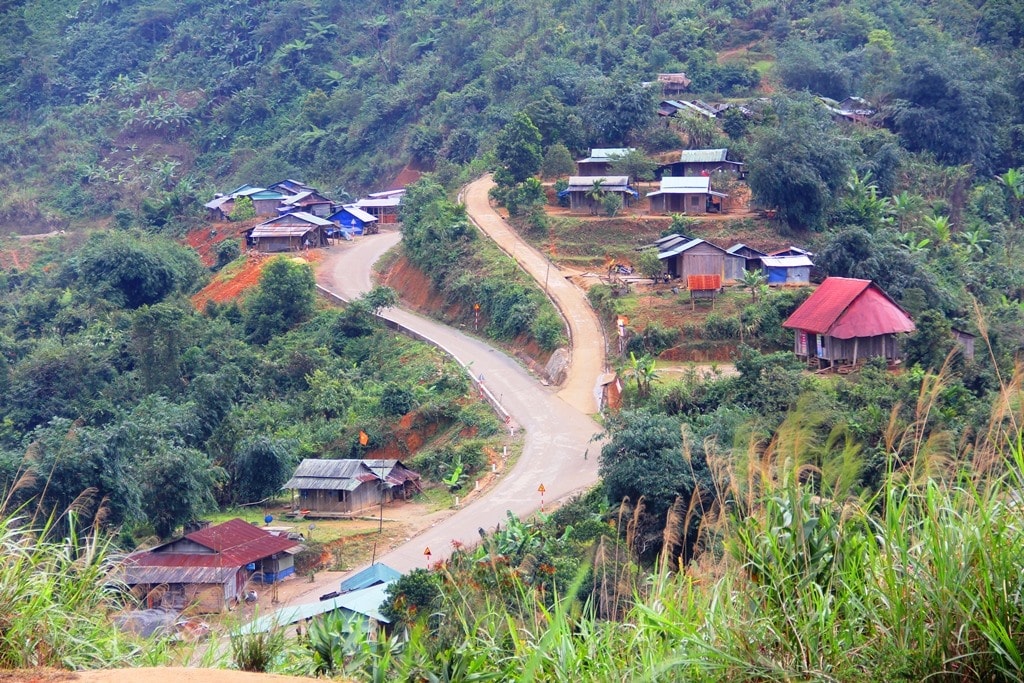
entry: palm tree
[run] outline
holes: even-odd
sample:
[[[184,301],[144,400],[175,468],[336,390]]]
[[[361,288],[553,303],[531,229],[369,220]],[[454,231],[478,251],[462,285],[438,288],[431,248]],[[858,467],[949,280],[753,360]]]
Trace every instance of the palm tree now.
[[[636,380],[637,386],[638,398],[645,398],[649,396],[652,382],[658,380],[658,375],[655,369],[655,359],[646,353],[639,360],[632,351],[630,353],[630,361],[629,376]]]
[[[983,255],[985,251],[985,246],[992,241],[986,237],[986,232],[979,228],[971,231],[965,231],[959,235],[960,240],[963,248],[968,255]]]
[[[904,191],[899,194],[891,197],[888,210],[897,220],[897,227],[900,231],[904,230],[908,222],[911,220],[923,209],[925,202],[924,198],[919,195]]]
[[[767,282],[767,277],[763,271],[755,270],[745,270],[742,280],[742,285],[750,290],[752,297],[752,302],[756,303],[758,294]]]
[[[1022,203],[1024,203],[1024,169],[1018,169],[1010,168],[1005,173],[996,176],[996,180],[1006,188],[1010,207],[1011,218],[1015,223],[1020,215],[1020,208]]]
[[[596,214],[599,206],[606,193],[603,187],[603,185],[606,180],[605,178],[601,178],[594,180],[592,186],[586,191],[584,195],[590,202],[591,213]]]

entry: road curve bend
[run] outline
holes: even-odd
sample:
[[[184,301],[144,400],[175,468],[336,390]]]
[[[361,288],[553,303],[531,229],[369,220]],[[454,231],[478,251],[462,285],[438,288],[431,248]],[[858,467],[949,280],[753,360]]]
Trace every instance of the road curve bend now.
[[[602,428],[589,416],[596,404],[586,402],[586,396],[593,398],[600,366],[588,382],[578,378],[571,393],[543,386],[516,361],[482,341],[433,320],[399,308],[389,308],[381,316],[418,334],[454,357],[488,388],[512,417],[513,423],[525,430],[523,450],[513,467],[505,472],[487,492],[453,514],[378,558],[403,573],[426,564],[424,549],[430,548],[432,562],[449,557],[455,543],[472,545],[479,541],[479,530],[490,530],[505,520],[508,511],[522,518],[539,510],[541,502],[540,486],[545,487],[544,500],[549,503],[586,489],[598,482],[598,445],[590,443]],[[316,275],[321,287],[346,301],[356,298],[372,287],[372,264],[401,240],[400,232],[385,232],[361,238],[357,242],[330,248]],[[487,232],[494,221],[477,214],[473,219],[489,226],[480,228]],[[527,245],[521,244],[514,248],[515,254],[528,254]],[[466,195],[477,197],[477,192],[487,192],[479,186]],[[573,352],[574,367],[580,354]]]
[[[601,325],[584,292],[569,281],[556,265],[519,237],[490,204],[489,191],[495,184],[491,176],[486,175],[466,186],[463,196],[469,216],[476,226],[508,254],[545,289],[568,323],[571,339],[571,361],[560,397],[583,413],[594,414],[599,410],[600,390],[599,379],[605,370],[606,342]]]

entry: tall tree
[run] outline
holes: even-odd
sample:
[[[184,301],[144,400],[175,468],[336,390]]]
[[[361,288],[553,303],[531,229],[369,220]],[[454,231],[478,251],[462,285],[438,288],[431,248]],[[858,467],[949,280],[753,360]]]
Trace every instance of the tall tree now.
[[[520,112],[515,115],[510,123],[505,126],[497,138],[496,155],[500,167],[495,177],[496,181],[505,186],[510,186],[521,183],[539,171],[542,160],[541,144],[542,140],[540,132],[525,113]]]
[[[643,497],[645,503],[642,523],[637,530],[638,552],[649,556],[658,551],[666,513],[678,496],[687,505],[692,500],[709,502],[713,493],[710,474],[703,456],[685,454],[680,422],[674,418],[642,411],[625,411],[610,420],[606,434],[609,440],[601,450],[600,471],[610,504],[616,505],[627,498],[634,506]]]
[[[763,126],[757,133],[753,152],[748,160],[749,184],[755,199],[766,207],[778,209],[781,217],[792,228],[822,229],[836,193],[842,186],[850,171],[851,145],[839,132],[834,123],[808,97],[797,100],[778,100],[779,125]]]
[[[274,336],[303,321],[312,313],[315,301],[315,280],[309,266],[304,263],[297,263],[285,257],[279,257],[272,260],[263,270],[258,288],[246,307],[246,331],[255,343],[266,343]]]

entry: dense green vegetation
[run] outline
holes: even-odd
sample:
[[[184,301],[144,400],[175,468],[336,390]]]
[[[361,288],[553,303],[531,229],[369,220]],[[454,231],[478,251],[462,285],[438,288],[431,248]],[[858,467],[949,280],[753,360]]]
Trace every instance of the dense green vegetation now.
[[[478,427],[482,436],[497,430],[465,399],[469,381],[457,365],[425,346],[383,331],[373,319],[373,308],[391,301],[394,295],[380,289],[342,311],[316,309],[313,277],[308,266],[282,257],[267,263],[259,286],[245,302],[211,306],[199,314],[182,295],[193,289],[204,272],[192,251],[161,238],[118,232],[97,235],[78,249],[56,250],[26,271],[4,274],[0,337],[3,365],[0,375],[0,480],[13,505],[31,502],[49,516],[75,507],[83,521],[133,534],[152,532],[164,538],[214,506],[255,502],[276,494],[302,457],[356,457],[370,449],[401,443],[395,434],[397,418],[412,412],[427,421]],[[369,446],[359,446],[359,430],[369,434]],[[448,474],[443,463],[434,468],[438,477]]]
[[[120,209],[156,226],[190,212],[201,194],[239,182],[301,176],[340,196],[381,184],[406,162],[455,167],[492,148],[497,132],[523,110],[539,130],[544,148],[561,143],[577,154],[589,147],[652,142],[663,134],[651,130],[655,90],[641,86],[659,71],[686,71],[694,93],[750,94],[765,74],[789,89],[840,98],[854,93],[884,105],[881,118],[906,150],[933,154],[941,163],[969,164],[984,177],[1024,163],[1020,73],[1013,60],[1024,35],[1024,20],[1012,2],[900,4],[860,0],[825,7],[812,2],[619,2],[598,5],[570,0],[541,8],[528,0],[466,6],[442,2],[352,3],[340,1],[274,0],[258,3],[28,0],[6,5],[0,15],[0,156],[4,166],[0,215],[14,225],[58,224],[63,218],[102,217]]]
[[[503,342],[534,339],[544,351],[552,351],[565,342],[564,323],[551,303],[532,280],[524,274],[510,257],[504,254],[490,241],[481,239],[465,214],[465,207],[451,202],[442,186],[430,175],[409,187],[402,204],[403,248],[411,262],[428,275],[434,288],[443,294],[448,302],[461,306],[460,324],[474,324],[473,306],[478,305],[483,332]]]
[[[548,230],[538,172],[559,176],[587,147],[633,145],[646,152],[721,145],[746,163],[756,206],[777,210],[779,234],[812,248],[822,273],[873,279],[916,316],[905,371],[895,374],[872,362],[852,377],[811,377],[795,364],[777,327],[801,296],[748,284],[751,301],[735,314],[708,316],[698,330],[710,340],[743,339],[735,376],[665,380],[652,356],[684,330],[645,329],[622,360],[626,410],[609,420],[600,463],[606,486],[547,519],[510,522],[476,548],[461,550],[441,574],[415,573],[399,585],[388,608],[402,627],[378,642],[342,634],[342,625],[326,620],[301,643],[234,643],[236,665],[373,678],[451,680],[802,679],[823,680],[1020,679],[1024,672],[1019,507],[1022,462],[1016,366],[1024,337],[1024,75],[1020,70],[1024,12],[1008,0],[912,2],[559,1],[347,3],[294,0],[181,2],[24,0],[0,8],[0,231],[31,231],[111,220],[115,230],[49,252],[31,268],[0,272],[0,483],[8,495],[0,542],[5,546],[0,616],[0,664],[49,663],[78,667],[141,661],[132,643],[101,632],[97,620],[108,609],[93,539],[75,535],[70,508],[90,527],[164,536],[213,506],[258,500],[273,492],[301,456],[360,454],[359,430],[376,446],[388,443],[394,418],[409,411],[486,430],[489,416],[463,401],[467,378],[435,353],[377,329],[370,312],[389,297],[381,292],[342,311],[317,311],[307,267],[276,260],[249,301],[194,311],[185,298],[205,277],[195,254],[155,235],[195,222],[201,199],[234,184],[300,176],[338,198],[381,185],[408,162],[437,172],[409,188],[403,211],[406,255],[465,316],[479,302],[487,332],[508,342],[530,336],[547,350],[563,343],[561,319],[506,258],[484,244],[445,189],[475,171],[495,169],[499,198],[535,234]],[[656,121],[657,90],[645,85],[659,71],[686,71],[696,95],[740,99],[751,108],[711,120]],[[478,465],[479,443],[452,444],[422,453],[417,464],[439,478]],[[864,96],[877,112],[864,124],[837,123],[816,97]],[[952,326],[979,332],[977,359],[950,356]],[[611,315],[616,305],[599,289],[594,302]],[[10,516],[20,503],[41,521]]]

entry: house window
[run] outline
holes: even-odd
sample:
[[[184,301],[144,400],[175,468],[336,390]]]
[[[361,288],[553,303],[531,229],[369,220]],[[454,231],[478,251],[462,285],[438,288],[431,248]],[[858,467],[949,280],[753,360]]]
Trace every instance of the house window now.
[[[349,497],[349,492],[345,490],[340,490],[336,492],[338,494],[337,498],[338,502],[343,503],[348,501]]]
[[[699,208],[700,202],[701,197],[697,195],[693,195],[690,199],[691,206],[695,208]]]

